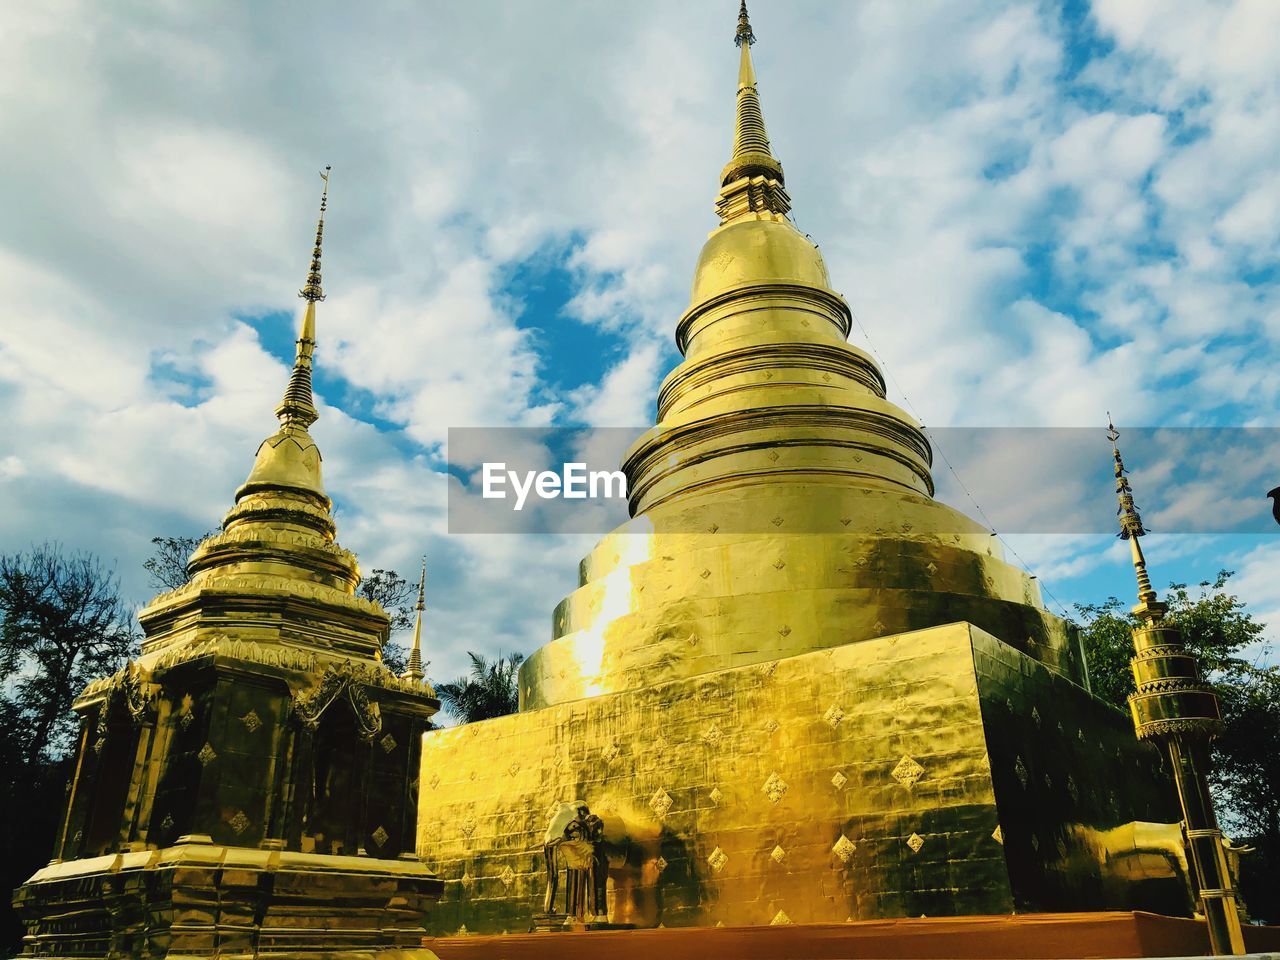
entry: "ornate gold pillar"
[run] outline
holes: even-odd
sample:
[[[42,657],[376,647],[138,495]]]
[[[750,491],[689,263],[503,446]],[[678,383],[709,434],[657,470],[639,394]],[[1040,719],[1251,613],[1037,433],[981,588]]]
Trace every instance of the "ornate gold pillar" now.
[[[1152,589],[1139,539],[1145,535],[1117,445],[1118,431],[1109,423],[1108,437],[1112,441],[1121,537],[1129,541],[1138,584],[1138,602],[1132,612],[1144,622],[1133,630],[1134,656],[1131,661],[1136,690],[1128,700],[1138,740],[1151,740],[1161,748],[1172,770],[1183,816],[1186,843],[1202,911],[1205,916],[1213,952],[1217,955],[1244,955],[1245,949],[1239,912],[1209,786],[1210,742],[1223,731],[1217,696],[1202,681],[1195,656],[1186,649],[1180,627],[1164,619],[1168,608]]]

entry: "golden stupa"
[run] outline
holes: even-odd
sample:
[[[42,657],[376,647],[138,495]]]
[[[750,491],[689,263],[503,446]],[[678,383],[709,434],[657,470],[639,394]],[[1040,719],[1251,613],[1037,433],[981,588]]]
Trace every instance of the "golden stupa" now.
[[[138,615],[145,634],[139,657],[116,674],[91,683],[74,702],[81,729],[55,858],[15,892],[14,904],[27,928],[23,954],[32,957],[254,956],[417,945],[423,917],[442,885],[413,854],[419,739],[440,705],[420,670],[421,587],[414,656],[404,676],[395,676],[380,660],[390,621],[382,607],[355,594],[360,575],[356,557],[337,543],[331,503],[321,480],[321,456],[309,429],[319,416],[311,391],[317,303],[323,300],[320,266],[328,172],[310,270],[300,296],[307,301],[290,378],[276,413],[280,427],[259,446],[252,469],[218,531],[202,542],[188,561],[189,583],[154,598]]]
[[[417,852],[447,884],[426,925],[435,933],[526,931],[545,882],[543,844],[549,813],[580,801],[603,819],[611,842],[607,919],[640,927],[741,925],[1012,912],[1146,908],[1185,916],[1190,908],[1173,794],[1153,748],[1136,742],[1126,718],[1091,695],[1082,651],[1070,626],[1044,609],[1034,577],[1004,560],[992,532],[933,499],[930,446],[919,425],[889,400],[875,360],[847,342],[851,309],[834,289],[818,248],[787,219],[791,201],[766,133],[750,51],[754,37],[743,5],[735,38],[740,50],[735,135],[715,206],[721,223],[709,236],[695,268],[690,305],[675,327],[683,360],[661,384],[657,422],[625,456],[632,520],[603,538],[581,563],[580,584],[553,612],[553,638],[524,662],[517,715],[424,735]]]

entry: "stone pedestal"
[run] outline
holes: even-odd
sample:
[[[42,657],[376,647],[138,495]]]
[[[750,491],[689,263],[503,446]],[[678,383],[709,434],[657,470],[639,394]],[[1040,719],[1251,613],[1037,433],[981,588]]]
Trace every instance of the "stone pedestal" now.
[[[185,837],[186,842],[168,848],[52,864],[40,871],[15,893],[15,905],[27,926],[25,954],[40,957],[161,957],[260,956],[417,946],[422,941],[424,915],[443,887],[421,862],[228,847]]]

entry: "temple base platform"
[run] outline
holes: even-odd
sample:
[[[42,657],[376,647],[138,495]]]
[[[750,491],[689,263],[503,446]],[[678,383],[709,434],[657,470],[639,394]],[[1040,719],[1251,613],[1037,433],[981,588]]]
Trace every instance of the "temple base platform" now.
[[[1210,949],[1204,922],[1141,912],[1100,912],[906,919],[742,927],[692,928],[427,938],[422,944],[441,960],[651,960],[654,956],[669,960],[851,960],[858,957],[879,960],[1081,960],[1087,958],[1203,957]],[[1246,942],[1251,955],[1280,950],[1280,927],[1246,927]],[[423,956],[412,951],[399,955],[405,958]]]
[[[15,892],[14,905],[27,928],[22,957],[82,960],[128,957],[144,960],[208,957],[338,957],[343,954],[418,946],[425,931],[421,922],[440,893],[441,884],[416,857],[391,860],[230,847],[210,843],[206,837],[161,850],[147,850],[48,865]]]

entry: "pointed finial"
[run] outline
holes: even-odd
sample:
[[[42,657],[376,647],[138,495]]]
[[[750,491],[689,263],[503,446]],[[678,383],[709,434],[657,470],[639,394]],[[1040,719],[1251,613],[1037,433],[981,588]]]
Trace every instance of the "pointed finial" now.
[[[412,646],[409,655],[406,670],[402,675],[403,679],[418,683],[422,682],[425,677],[422,662],[421,646],[422,638],[423,619],[425,607],[425,592],[426,556],[422,560],[422,564],[416,609],[417,613]]]
[[[307,428],[319,418],[314,404],[312,385],[312,357],[315,346],[315,304],[326,299],[321,284],[321,254],[325,213],[327,209],[327,193],[331,166],[327,166],[320,176],[324,182],[314,250],[306,284],[298,294],[307,304],[296,348],[295,362],[283,400],[275,411],[283,426]]]
[[[325,213],[327,209],[327,191],[331,166],[326,166],[324,171],[320,175],[324,184],[320,206],[320,211],[312,259],[306,283],[299,293],[299,297],[310,302],[324,301],[325,297],[321,284],[321,260],[324,220]]]
[[[745,0],[741,0],[738,22],[735,37],[735,45],[740,47],[745,44],[750,45],[757,41],[751,26]]]
[[[1117,537],[1129,541],[1138,587],[1139,604],[1134,609],[1134,613],[1149,620],[1159,620],[1168,608],[1159,601],[1150,581],[1145,558],[1139,542],[1140,538],[1147,534],[1135,503],[1133,493],[1118,445],[1119,432],[1115,427],[1109,411],[1107,437],[1112,445],[1117,498],[1119,503],[1117,514],[1121,530]]]
[[[1116,490],[1119,503],[1117,513],[1122,530],[1117,536],[1123,539],[1144,536],[1147,532],[1142,524],[1140,515],[1135,503],[1131,486],[1127,478],[1127,473],[1117,443],[1120,433],[1115,427],[1108,412],[1108,427],[1107,436],[1113,447],[1114,473],[1116,480]]]
[[[750,50],[755,39],[744,0],[740,7],[735,43],[740,49],[736,115],[731,159],[721,172],[721,189],[715,206],[723,224],[747,215],[763,215],[781,219],[790,209],[782,166],[772,153],[764,122]]]

